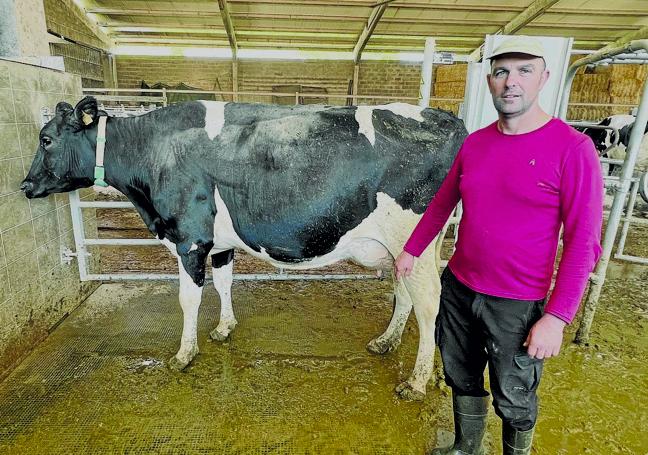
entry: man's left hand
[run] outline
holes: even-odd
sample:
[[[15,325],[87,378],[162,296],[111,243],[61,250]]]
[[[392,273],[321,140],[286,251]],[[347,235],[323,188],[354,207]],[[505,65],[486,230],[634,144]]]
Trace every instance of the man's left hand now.
[[[563,335],[563,330],[566,324],[565,322],[551,314],[547,313],[540,318],[532,327],[524,344],[527,349],[528,355],[533,358],[542,359],[557,356],[560,351]]]

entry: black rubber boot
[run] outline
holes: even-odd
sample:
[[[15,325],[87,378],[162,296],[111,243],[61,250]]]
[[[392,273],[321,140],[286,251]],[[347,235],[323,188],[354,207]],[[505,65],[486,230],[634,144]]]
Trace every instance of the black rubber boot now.
[[[453,446],[446,448],[437,448],[432,451],[430,455],[483,455],[482,440],[485,432],[489,401],[489,397],[478,397],[464,396],[453,394],[453,407],[455,431],[455,440]]]
[[[507,424],[503,423],[502,431],[503,449],[503,455],[528,455],[531,453],[531,449],[534,431],[533,427],[530,429],[525,431],[521,431],[514,429]]]

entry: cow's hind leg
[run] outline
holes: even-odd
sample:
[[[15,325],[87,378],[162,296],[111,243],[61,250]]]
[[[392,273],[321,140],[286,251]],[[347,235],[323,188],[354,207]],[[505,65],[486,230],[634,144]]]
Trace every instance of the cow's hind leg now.
[[[220,317],[218,325],[215,329],[210,332],[210,337],[217,341],[224,341],[227,339],[237,323],[232,307],[231,290],[233,279],[233,264],[234,250],[232,249],[212,255],[212,266],[213,284],[220,297]]]
[[[441,288],[440,281],[435,261],[435,252],[432,247],[429,252],[423,254],[416,265],[411,275],[402,279],[398,286],[404,286],[411,298],[419,329],[419,345],[414,370],[408,379],[395,388],[397,392],[403,399],[418,400],[423,398],[426,392],[426,386],[433,372],[435,339],[434,338],[436,316],[438,315]]]
[[[183,326],[180,349],[175,356],[170,359],[169,364],[170,368],[177,370],[182,370],[188,365],[199,352],[197,340],[197,328],[199,305],[200,307],[203,286],[196,284],[192,278],[187,272],[180,258],[178,260],[179,267],[180,283],[179,299],[183,314]]]
[[[400,343],[402,333],[408,318],[412,305],[411,300],[406,292],[401,292],[397,289],[394,296],[395,301],[392,318],[385,332],[368,343],[367,348],[370,352],[378,354],[385,354],[397,348]],[[366,237],[362,237],[354,240],[351,248],[353,252],[351,259],[356,262],[366,267],[373,268],[380,270],[388,270],[393,268],[393,256],[384,244],[375,239]]]
[[[388,326],[384,333],[369,342],[366,348],[371,352],[377,354],[385,354],[394,350],[400,345],[402,334],[412,308],[412,301],[405,287],[396,285],[395,289],[394,298],[394,307],[392,317]]]

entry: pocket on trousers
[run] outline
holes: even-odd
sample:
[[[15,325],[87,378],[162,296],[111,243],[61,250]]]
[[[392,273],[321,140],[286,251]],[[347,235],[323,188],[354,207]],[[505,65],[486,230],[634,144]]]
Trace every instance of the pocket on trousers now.
[[[512,368],[507,377],[505,388],[513,392],[524,393],[535,392],[539,384],[543,364],[542,360],[531,358],[525,353],[519,353],[514,356]]]

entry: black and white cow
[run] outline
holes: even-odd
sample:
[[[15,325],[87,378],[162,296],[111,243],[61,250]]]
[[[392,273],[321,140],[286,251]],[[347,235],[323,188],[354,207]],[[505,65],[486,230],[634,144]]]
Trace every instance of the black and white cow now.
[[[599,154],[602,154],[614,144],[621,142],[621,138],[616,138],[617,132],[611,129],[586,128],[577,128],[582,132],[591,138]],[[608,126],[616,129],[620,134],[623,128],[631,124],[635,121],[635,117],[631,115],[625,115],[621,114],[608,117],[601,120],[597,125],[604,126]]]
[[[280,268],[299,269],[324,266],[346,258],[372,268],[389,268],[447,172],[467,132],[461,121],[448,112],[402,104],[370,107],[284,106],[198,101],[163,108],[135,118],[107,118],[105,149],[105,181],[128,197],[150,229],[178,259],[180,278],[179,298],[184,318],[180,349],[170,361],[171,368],[184,369],[197,354],[197,318],[204,283],[206,256],[211,255],[214,286],[221,297],[221,320],[210,336],[218,341],[227,338],[237,322],[231,304],[233,249],[237,247]],[[95,161],[99,113],[95,99],[87,96],[74,107],[66,103],[58,103],[55,117],[40,131],[40,143],[30,170],[20,188],[31,198],[92,186]],[[395,311],[386,331],[368,344],[370,351],[383,354],[397,347],[412,306],[421,332],[416,363],[411,376],[396,389],[403,398],[420,398],[432,373],[434,345],[434,323],[438,310],[440,285],[433,247],[423,254],[411,276],[395,283]]]

